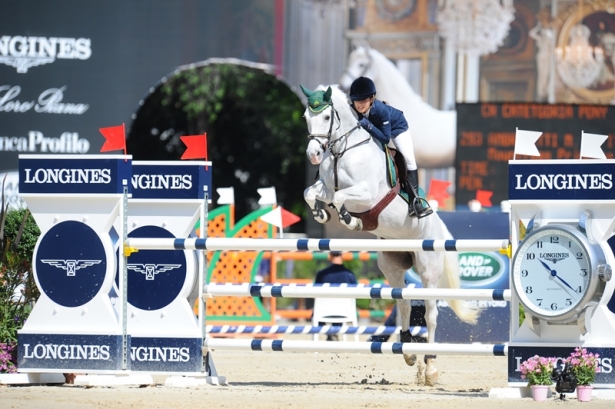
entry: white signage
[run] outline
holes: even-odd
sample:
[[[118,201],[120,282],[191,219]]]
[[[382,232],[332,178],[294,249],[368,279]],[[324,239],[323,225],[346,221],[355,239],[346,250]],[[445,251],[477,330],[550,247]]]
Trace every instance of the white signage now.
[[[56,59],[74,59],[85,60],[89,59],[92,53],[90,39],[82,38],[37,37],[35,36],[2,36],[0,39],[0,62],[16,68],[18,73],[27,73],[28,68],[49,63],[53,63]]]
[[[82,115],[89,109],[89,104],[77,103],[63,103],[64,93],[66,86],[59,88],[51,88],[46,90],[41,93],[36,101],[21,101],[17,98],[21,92],[21,86],[16,86],[4,85],[0,87],[0,112],[24,113],[33,110],[38,113]]]

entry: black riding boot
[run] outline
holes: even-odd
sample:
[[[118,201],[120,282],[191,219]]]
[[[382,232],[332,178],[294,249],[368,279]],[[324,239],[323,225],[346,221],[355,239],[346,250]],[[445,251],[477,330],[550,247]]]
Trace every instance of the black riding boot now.
[[[408,185],[406,188],[406,190],[409,195],[411,202],[409,206],[409,214],[418,218],[422,218],[427,216],[433,213],[433,211],[429,205],[426,199],[419,196],[418,174],[418,170],[408,170],[407,173]]]

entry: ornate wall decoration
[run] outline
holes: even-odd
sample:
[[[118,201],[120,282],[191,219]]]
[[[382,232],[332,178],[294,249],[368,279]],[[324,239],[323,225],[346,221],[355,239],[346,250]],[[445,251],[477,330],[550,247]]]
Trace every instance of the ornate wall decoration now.
[[[596,48],[597,52],[602,54],[600,71],[594,81],[586,87],[567,87],[559,92],[558,99],[562,98],[569,102],[574,102],[573,95],[582,100],[588,100],[595,103],[609,103],[615,99],[615,13],[615,0],[595,0],[591,2],[583,2],[581,13],[578,5],[571,6],[558,15],[554,25],[560,29],[557,40],[557,47],[562,49],[568,45],[574,29],[581,23],[589,29],[589,45]]]
[[[416,5],[416,0],[376,0],[376,4],[379,16],[384,19],[394,22],[405,18],[411,15],[415,11]]]

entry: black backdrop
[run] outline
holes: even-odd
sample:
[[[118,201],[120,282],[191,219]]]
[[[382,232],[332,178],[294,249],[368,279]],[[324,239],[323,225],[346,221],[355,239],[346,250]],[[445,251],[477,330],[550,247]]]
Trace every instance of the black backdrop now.
[[[244,1],[240,0],[199,1],[195,0],[111,0],[99,1],[65,0],[48,1],[32,0],[0,0],[0,137],[0,172],[17,169],[19,153],[49,153],[54,144],[61,150],[56,153],[68,153],[56,139],[45,152],[41,143],[30,148],[30,138],[60,138],[65,133],[64,140],[80,139],[81,153],[98,154],[104,141],[97,128],[125,124],[128,132],[132,116],[149,89],[178,66],[217,57],[224,58],[233,57],[256,62],[273,63],[273,0]],[[30,67],[23,74],[10,64],[23,45],[14,38],[19,37],[89,39],[91,54],[87,59],[56,58],[53,62]],[[36,112],[34,104],[29,110],[23,103],[37,103],[40,95],[51,89],[62,90],[62,103],[88,105],[82,114],[61,114]],[[18,100],[24,112],[15,112]]]
[[[592,105],[557,105],[526,103],[480,103],[476,104],[457,104],[456,198],[456,206],[466,206],[469,200],[476,199],[476,190],[487,190],[493,192],[491,200],[494,207],[498,208],[501,201],[508,199],[508,161],[513,159],[515,136],[516,129],[543,132],[536,145],[541,154],[540,158],[518,155],[516,159],[579,159],[582,132],[610,135],[602,146],[607,158],[612,159],[615,151],[615,107]]]

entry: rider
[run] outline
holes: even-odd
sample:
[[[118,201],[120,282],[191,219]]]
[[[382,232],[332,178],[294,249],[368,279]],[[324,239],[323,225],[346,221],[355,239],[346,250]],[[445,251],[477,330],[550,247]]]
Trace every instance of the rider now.
[[[350,97],[353,109],[358,113],[360,125],[373,137],[386,146],[392,138],[396,147],[406,159],[408,184],[405,188],[412,202],[409,207],[409,214],[420,218],[430,215],[433,211],[425,199],[419,196],[418,175],[417,166],[414,154],[413,145],[407,122],[402,112],[375,98],[376,92],[375,84],[369,77],[359,77],[352,82],[350,89]]]

